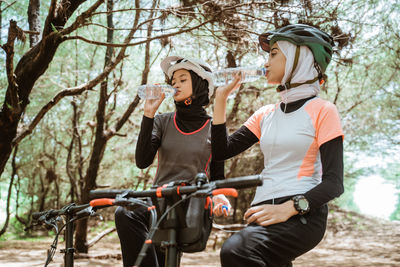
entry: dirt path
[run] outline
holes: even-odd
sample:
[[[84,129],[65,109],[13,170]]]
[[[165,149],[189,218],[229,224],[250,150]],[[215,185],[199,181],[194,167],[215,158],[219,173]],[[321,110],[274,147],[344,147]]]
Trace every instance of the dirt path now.
[[[353,213],[347,213],[340,210],[331,215],[329,229],[325,237],[316,248],[296,259],[293,264],[297,267],[351,267],[359,266],[382,267],[400,267],[400,223],[391,223],[358,215]],[[52,239],[46,239],[40,242],[20,241],[0,241],[0,266],[9,267],[28,267],[44,266],[46,251],[50,246]],[[75,260],[75,266],[122,266],[118,237],[113,233],[102,240],[91,249],[89,258],[79,258]],[[217,233],[213,233],[210,239],[206,250],[200,253],[184,254],[181,264],[182,267],[220,267],[219,258],[219,248],[213,249]],[[63,260],[59,250],[65,245],[59,242],[58,251],[55,255],[54,260],[49,266],[56,267],[63,266]],[[224,233],[218,232],[217,244],[221,243]]]

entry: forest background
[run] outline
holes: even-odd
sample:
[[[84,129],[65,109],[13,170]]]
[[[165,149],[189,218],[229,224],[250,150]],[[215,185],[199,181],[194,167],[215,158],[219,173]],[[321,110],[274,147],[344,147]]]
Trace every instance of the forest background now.
[[[399,73],[400,65],[400,2],[396,0],[237,1],[220,1],[58,0],[0,0],[0,104],[0,236],[2,240],[29,237],[33,232],[22,230],[30,225],[32,212],[61,207],[69,203],[88,203],[88,191],[99,188],[126,188],[140,190],[150,186],[157,167],[156,159],[151,167],[141,170],[136,167],[134,152],[143,112],[143,101],[138,98],[136,89],[139,85],[149,83],[162,83],[166,80],[159,67],[160,60],[171,55],[181,55],[206,60],[214,70],[238,66],[262,66],[268,56],[258,48],[257,34],[291,23],[303,23],[313,25],[331,34],[336,42],[333,60],[327,72],[329,79],[319,96],[336,104],[341,115],[345,136],[345,193],[333,202],[337,205],[348,210],[359,211],[353,195],[357,182],[364,177],[378,175],[396,190],[396,206],[388,219],[400,221],[400,77]],[[238,129],[247,118],[262,105],[279,102],[279,95],[261,79],[253,83],[243,84],[236,95],[230,99],[227,122],[230,132]],[[225,162],[226,178],[260,173],[263,167],[263,159],[257,144],[249,150]],[[252,191],[242,191],[235,203],[235,214],[226,222],[241,223],[242,211],[248,206],[252,196]],[[76,248],[82,252],[88,251],[87,238],[88,220],[82,220],[76,226]],[[173,100],[166,99],[159,112],[174,111]],[[212,114],[212,103],[207,109]]]

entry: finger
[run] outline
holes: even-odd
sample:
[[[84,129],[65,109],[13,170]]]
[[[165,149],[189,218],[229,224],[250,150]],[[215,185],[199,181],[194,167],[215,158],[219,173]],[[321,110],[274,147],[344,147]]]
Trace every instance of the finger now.
[[[229,90],[231,90],[232,91],[240,86],[241,77],[239,76],[235,76],[235,77],[232,82],[228,85]]]
[[[215,206],[214,207],[213,211],[216,216],[221,216],[222,214],[222,204],[218,204]]]
[[[234,77],[234,81],[239,82],[242,78],[242,71],[241,73],[240,71],[236,73]]]
[[[254,212],[252,209],[251,209],[248,209],[245,213],[243,217],[246,221]]]
[[[161,106],[159,105],[164,101],[165,97],[165,93],[163,91],[161,94],[161,97],[155,101],[155,102],[157,106]]]
[[[214,208],[213,210],[213,214],[218,217],[220,216],[220,215],[217,208]]]
[[[246,219],[254,213],[260,210],[260,206],[256,206],[256,207],[249,208],[244,215],[244,219]]]
[[[228,216],[229,208],[227,205],[222,205],[221,208],[223,212],[225,217],[227,217]]]
[[[223,205],[221,204],[219,205],[218,206],[218,214],[222,216],[223,214],[225,217],[229,215],[229,207],[227,205]]]
[[[215,209],[214,214],[216,217],[220,217],[221,215],[217,209],[216,211]]]
[[[248,217],[247,216],[247,220],[246,218],[248,224],[249,224],[257,220],[256,214],[255,216],[254,214]]]
[[[263,216],[262,215],[261,212],[254,212],[254,213],[247,217],[248,224],[249,223],[256,221],[259,217]]]
[[[267,221],[271,220],[273,218],[269,215],[263,215],[265,214],[258,216],[257,220],[255,220],[256,223],[260,225],[264,222]]]
[[[274,219],[272,217],[271,219],[265,220],[258,224],[262,226],[267,226],[278,223],[279,222]]]

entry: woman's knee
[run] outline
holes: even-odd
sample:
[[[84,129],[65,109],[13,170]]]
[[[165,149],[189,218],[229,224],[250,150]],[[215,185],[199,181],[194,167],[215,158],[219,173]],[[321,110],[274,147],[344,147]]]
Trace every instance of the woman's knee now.
[[[118,206],[115,212],[115,223],[117,228],[121,225],[127,222],[128,220],[127,210],[123,207]]]
[[[231,259],[234,254],[238,254],[243,248],[243,243],[236,237],[238,236],[233,235],[225,241],[220,251],[220,255],[221,259]]]

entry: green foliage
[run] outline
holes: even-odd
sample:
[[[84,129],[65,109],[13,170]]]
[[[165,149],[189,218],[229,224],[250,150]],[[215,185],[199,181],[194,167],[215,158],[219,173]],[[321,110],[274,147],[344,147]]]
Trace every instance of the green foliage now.
[[[52,22],[51,25],[53,32],[59,33],[58,32],[58,31],[53,24]]]
[[[15,217],[12,217],[9,222],[9,226],[8,230],[5,234],[0,237],[0,241],[11,240],[20,239],[24,239],[28,237],[28,234],[25,230],[24,232],[25,226],[18,221]]]

